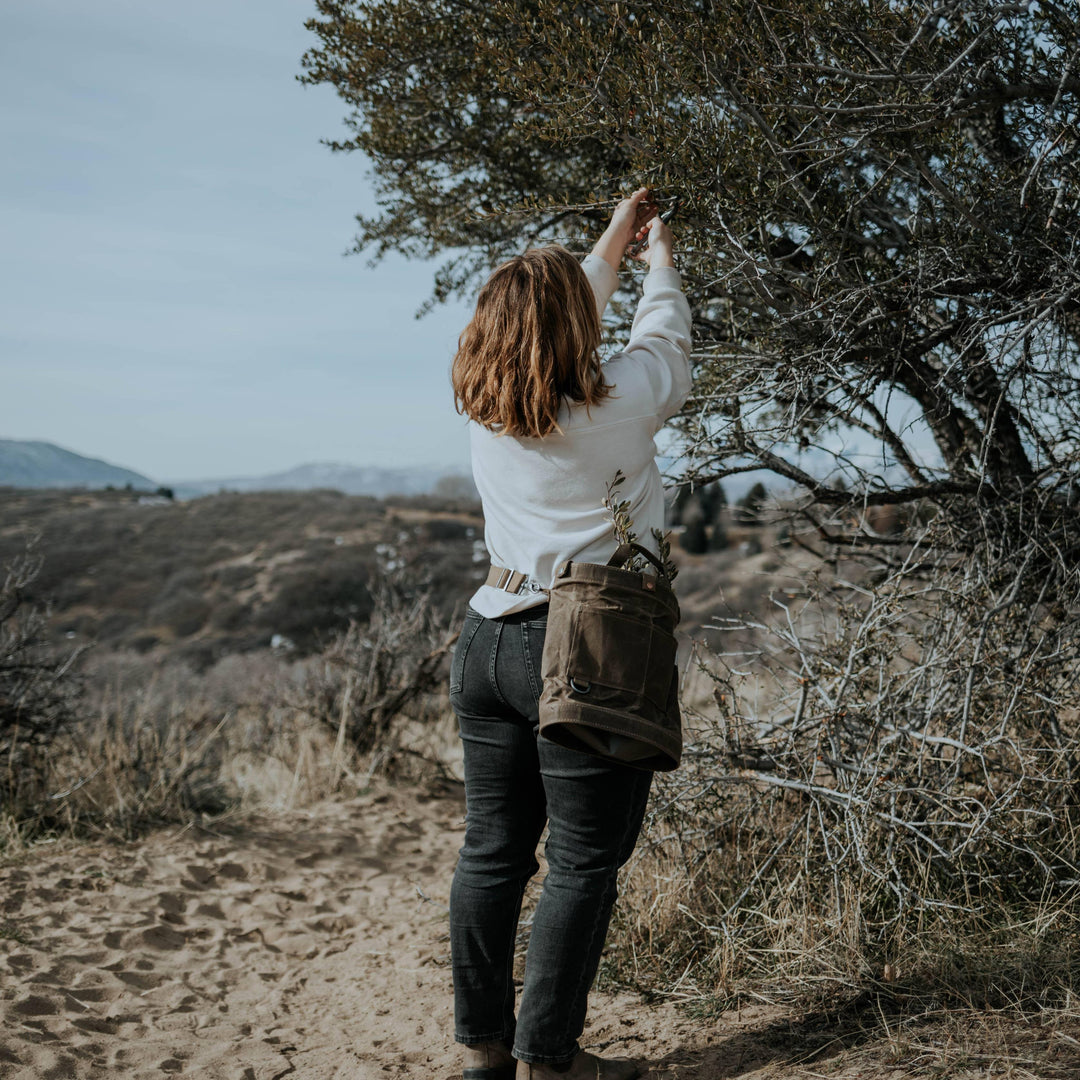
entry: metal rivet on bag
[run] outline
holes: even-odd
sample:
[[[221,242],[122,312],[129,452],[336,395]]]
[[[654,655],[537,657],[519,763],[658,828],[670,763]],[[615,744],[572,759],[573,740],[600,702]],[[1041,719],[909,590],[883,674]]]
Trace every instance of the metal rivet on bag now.
[[[643,582],[645,590],[655,590],[655,582],[647,579]]]
[[[591,688],[591,683],[587,682],[580,684],[573,678],[570,678],[569,683],[570,687],[576,692],[582,694],[586,694],[590,692]]]

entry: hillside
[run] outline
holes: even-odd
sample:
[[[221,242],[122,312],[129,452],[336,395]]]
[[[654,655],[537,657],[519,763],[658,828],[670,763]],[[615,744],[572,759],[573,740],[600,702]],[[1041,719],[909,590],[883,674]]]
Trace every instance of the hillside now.
[[[380,500],[333,490],[222,493],[180,502],[123,491],[0,489],[0,566],[22,553],[30,540],[43,566],[29,598],[50,608],[50,625],[57,640],[176,655],[200,669],[229,654],[276,645],[303,655],[316,650],[351,620],[366,621],[381,582],[394,582],[410,591],[427,591],[442,618],[452,621],[488,566],[479,506],[472,501],[431,496],[399,496]],[[812,557],[800,549],[780,547],[777,528],[729,525],[727,549],[694,556],[674,545],[684,638],[716,635],[703,630],[716,615],[750,612],[775,616],[771,596],[794,597],[804,590]]]
[[[255,476],[169,482],[177,498],[192,498],[225,490],[236,492],[265,491],[292,491],[332,488],[345,494],[384,497],[396,495],[416,495],[432,493],[455,494],[476,498],[476,490],[470,478],[464,475],[465,468],[456,472],[441,468],[404,467],[400,468],[363,467],[332,463],[311,463],[280,472]]]
[[[176,652],[200,668],[227,654],[278,644],[305,653],[351,620],[365,621],[380,581],[408,579],[411,588],[429,589],[436,604],[448,613],[462,602],[463,584],[482,576],[486,553],[473,560],[483,524],[472,504],[418,497],[384,501],[332,491],[220,494],[182,502],[143,498],[126,491],[39,491],[0,488],[0,564],[20,554],[31,539],[42,567],[30,599],[49,606],[53,633],[76,644],[94,642],[111,647]]]
[[[28,441],[0,439],[0,485],[30,488],[53,488],[72,487],[103,488],[109,485],[116,487],[130,486],[153,491],[157,486],[156,482],[132,470],[113,465],[102,460],[85,456],[44,441]]]

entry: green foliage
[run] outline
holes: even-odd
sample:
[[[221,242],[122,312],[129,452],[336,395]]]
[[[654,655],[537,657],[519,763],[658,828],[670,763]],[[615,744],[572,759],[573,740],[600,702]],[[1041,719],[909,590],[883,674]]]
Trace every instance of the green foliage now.
[[[679,485],[671,499],[668,514],[668,522],[672,525],[683,525],[684,515],[693,495],[689,484]]]
[[[717,521],[727,503],[726,494],[719,481],[715,481],[700,489],[698,495],[706,520],[712,522]]]
[[[668,581],[672,582],[678,574],[678,568],[672,560],[670,554],[670,540],[669,535],[656,528],[650,530],[657,547],[658,555],[663,566],[665,575]]]
[[[617,499],[617,490],[627,479],[620,469],[608,485],[603,504],[610,514],[613,532],[619,544],[629,544],[638,542],[630,512],[631,506],[630,501]],[[660,530],[652,527],[651,532],[667,579],[670,583],[677,576],[678,570],[670,557],[670,543],[667,535]],[[623,564],[622,568],[638,572],[646,571],[650,565],[646,559],[639,555],[634,555]]]
[[[688,483],[679,486],[671,506],[670,521],[672,525],[681,525],[693,523],[698,518],[702,519],[702,527],[706,527],[710,522],[719,524],[722,520],[727,502],[726,495],[720,483],[715,481],[704,486],[695,487]]]
[[[636,542],[638,536],[633,530],[633,522],[629,512],[631,508],[630,500],[620,500],[616,497],[617,489],[624,483],[626,478],[620,468],[607,486],[607,493],[603,501],[603,505],[609,512],[611,519],[613,532],[619,544],[630,544]]]
[[[1080,287],[1074,239],[1080,225],[1076,3],[933,6],[912,0],[818,0],[766,7],[755,0],[598,3],[525,0],[319,0],[309,26],[318,40],[303,58],[304,82],[333,85],[347,109],[348,136],[328,144],[337,151],[360,150],[372,161],[380,212],[358,220],[357,251],[425,256],[454,252],[436,276],[435,299],[471,290],[492,264],[536,241],[561,240],[581,249],[596,235],[618,195],[643,183],[682,200],[676,227],[682,276],[695,314],[696,390],[678,423],[699,476],[724,475],[750,458],[838,505],[864,495],[872,502],[904,502],[918,495],[1000,497],[1069,461],[1076,398]],[[841,462],[856,490],[850,494],[802,468],[798,453],[815,445],[836,454],[834,432],[856,430],[877,446],[872,465]]]

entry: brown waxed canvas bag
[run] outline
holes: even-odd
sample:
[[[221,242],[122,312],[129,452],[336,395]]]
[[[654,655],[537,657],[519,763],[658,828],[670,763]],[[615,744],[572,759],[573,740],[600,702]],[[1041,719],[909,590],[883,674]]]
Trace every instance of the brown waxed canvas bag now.
[[[550,604],[542,660],[543,687],[539,705],[540,734],[561,745],[646,770],[668,771],[678,767],[682,749],[675,630],[680,618],[679,605],[658,559],[640,544],[623,544],[605,565],[570,561],[561,568],[549,593]],[[635,552],[658,568],[658,576],[620,568]]]

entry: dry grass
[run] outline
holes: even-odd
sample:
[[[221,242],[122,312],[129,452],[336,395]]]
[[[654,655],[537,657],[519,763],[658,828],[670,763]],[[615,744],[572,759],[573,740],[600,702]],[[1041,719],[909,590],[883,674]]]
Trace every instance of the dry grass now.
[[[392,505],[333,492],[221,495],[172,505],[143,505],[124,492],[2,491],[6,519],[0,522],[0,563],[8,559],[9,577],[0,586],[0,851],[13,851],[42,838],[97,834],[127,837],[165,821],[188,821],[259,807],[286,807],[362,786],[374,770],[405,776],[440,768],[431,744],[444,741],[449,713],[443,681],[449,624],[462,581],[479,572],[474,559],[477,523],[468,506],[417,500]]]
[[[322,702],[312,690],[323,679],[321,656],[294,660],[270,650],[226,657],[201,674],[179,659],[162,665],[130,651],[99,654],[88,663],[80,723],[55,737],[40,765],[42,780],[38,796],[0,810],[0,854],[10,857],[43,840],[83,837],[133,838],[165,822],[208,822],[255,810],[286,810],[336,795],[348,797],[366,788],[375,771],[408,780],[443,772],[436,753],[450,739],[451,725],[448,706],[440,715],[438,701],[423,701],[422,738],[413,743],[418,719],[404,715],[387,727],[379,744],[360,751],[350,740],[340,740],[319,714]]]
[[[733,1023],[746,1011],[771,1005],[779,1019],[742,1035],[746,1058],[783,1061],[784,1076],[882,1079],[902,1075],[948,1080],[971,1077],[1068,1078],[1080,1075],[1080,924],[1075,903],[1051,894],[1015,908],[998,925],[968,925],[963,935],[945,922],[930,922],[896,935],[885,960],[859,934],[859,898],[853,885],[844,899],[846,918],[837,924],[825,889],[818,902],[800,887],[790,867],[777,867],[758,909],[756,933],[747,940],[724,930],[733,903],[772,850],[766,838],[732,827],[725,844],[706,856],[686,858],[687,851],[701,851],[693,835],[704,823],[688,821],[675,839],[670,820],[663,821],[663,784],[654,797],[649,832],[624,876],[600,985],[635,989],[654,1001],[675,1001],[705,1025]],[[789,823],[778,818],[777,833]]]

